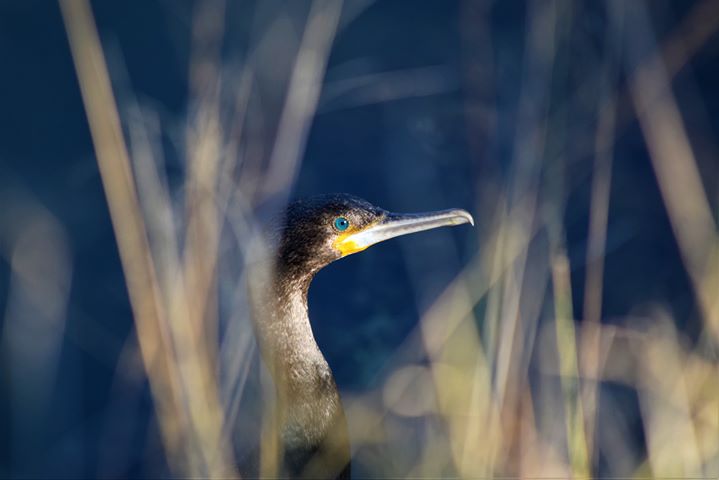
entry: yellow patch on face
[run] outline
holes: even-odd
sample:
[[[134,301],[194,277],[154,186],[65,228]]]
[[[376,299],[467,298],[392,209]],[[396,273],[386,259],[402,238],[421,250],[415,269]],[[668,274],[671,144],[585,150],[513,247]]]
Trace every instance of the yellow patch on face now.
[[[358,232],[343,232],[337,237],[333,243],[334,248],[340,252],[342,257],[355,253],[360,252],[368,247],[362,247],[358,245],[353,241],[351,237]]]
[[[334,248],[340,252],[342,257],[355,253],[362,251],[368,247],[364,246],[360,246],[355,243],[351,238],[351,234],[347,234],[343,233],[335,240],[333,244]]]
[[[357,234],[375,225],[376,225],[376,222],[360,229],[352,226],[346,231],[339,234],[333,243],[333,247],[341,253],[341,257],[360,252],[368,248],[370,245],[360,245],[353,241],[352,237]]]

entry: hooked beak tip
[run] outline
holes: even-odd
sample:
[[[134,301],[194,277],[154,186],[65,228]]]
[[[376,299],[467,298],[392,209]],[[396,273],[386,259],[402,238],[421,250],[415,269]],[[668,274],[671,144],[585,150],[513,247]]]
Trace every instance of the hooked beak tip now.
[[[474,227],[475,225],[473,217],[470,213],[465,210],[461,209],[456,209],[451,212],[456,215],[455,225],[459,225],[464,223],[468,223]]]

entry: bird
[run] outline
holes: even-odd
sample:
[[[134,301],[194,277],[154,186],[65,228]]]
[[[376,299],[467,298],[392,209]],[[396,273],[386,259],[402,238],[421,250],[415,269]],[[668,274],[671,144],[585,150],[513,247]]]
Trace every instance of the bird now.
[[[308,313],[308,290],[315,275],[324,267],[335,261],[391,238],[440,227],[474,223],[473,217],[465,210],[455,209],[426,213],[400,214],[388,212],[356,196],[341,193],[319,195],[294,201],[288,205],[275,230],[276,246],[267,278],[263,285],[254,317],[254,326],[261,354],[273,380],[276,396],[275,429],[278,440],[276,477],[350,479],[350,448],[347,424],[338,389],[331,370],[315,339]]]

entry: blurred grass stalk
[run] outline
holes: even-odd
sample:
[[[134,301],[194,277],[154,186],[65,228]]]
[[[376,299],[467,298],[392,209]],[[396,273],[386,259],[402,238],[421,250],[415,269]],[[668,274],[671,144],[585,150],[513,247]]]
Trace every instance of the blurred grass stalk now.
[[[90,7],[86,0],[61,0],[60,4],[86,109],[99,167],[108,202],[136,324],[138,341],[154,397],[164,444],[169,456],[170,466],[182,472],[198,476],[221,476],[233,472],[226,447],[221,441],[222,417],[214,368],[203,335],[197,330],[203,327],[201,312],[189,306],[194,305],[204,310],[205,285],[207,278],[194,262],[187,267],[194,282],[191,287],[201,298],[189,299],[181,277],[163,278],[169,282],[162,285],[158,279],[144,220],[103,53]]]
[[[567,443],[572,474],[572,478],[585,478],[590,476],[590,469],[587,440],[585,432],[585,418],[580,396],[579,371],[574,317],[573,313],[569,261],[564,250],[560,246],[554,253],[552,257],[552,284],[554,296],[556,340],[558,349],[559,368],[563,393]]]
[[[687,134],[662,58],[654,56],[636,68],[628,82],[640,126],[643,132],[667,211],[688,273],[692,282],[707,327],[715,342],[719,341],[719,260],[719,239],[716,226]],[[637,33],[645,38],[644,42],[655,43],[643,3],[630,9]],[[635,66],[630,63],[629,69]]]
[[[38,446],[38,434],[53,411],[53,388],[58,369],[63,337],[66,333],[67,309],[72,276],[72,255],[67,235],[61,223],[46,208],[19,195],[11,197],[12,203],[3,194],[0,204],[12,204],[15,218],[8,229],[0,228],[0,255],[12,267],[4,320],[0,332],[0,360],[9,385],[8,403],[12,416],[6,427],[11,441],[9,451],[9,470],[23,465]]]
[[[295,178],[311,121],[316,108],[330,47],[339,22],[343,1],[316,0],[312,3],[290,75],[274,143],[265,172],[258,162],[241,162],[244,150],[239,146],[255,76],[251,64],[241,73],[229,126],[223,126],[221,51],[225,10],[224,1],[201,2],[194,11],[190,63],[190,94],[197,112],[189,119],[186,137],[185,207],[175,210],[162,159],[147,124],[154,124],[143,109],[131,106],[128,127],[132,156],[130,161],[102,48],[88,1],[60,0],[61,6],[114,227],[137,328],[137,336],[152,391],[170,467],[177,473],[210,477],[236,475],[231,452],[242,391],[254,350],[246,335],[247,323],[219,346],[219,263],[222,229],[228,222],[247,263],[240,276],[267,274],[249,268],[267,247],[257,232],[252,209],[257,204],[271,200],[282,205]],[[270,407],[263,412],[264,436],[261,452],[261,473],[272,476],[279,455]],[[228,385],[219,385],[220,360],[230,357]],[[249,306],[245,304],[238,315],[246,314]],[[178,227],[185,237],[177,239]],[[272,397],[271,387],[263,395]]]
[[[719,340],[719,236],[684,123],[662,58],[654,56],[635,68],[629,80],[629,88],[672,228],[687,272],[691,281],[703,321],[703,329],[697,349],[700,355],[705,345],[713,345],[713,361],[717,361],[716,349]],[[710,421],[714,428],[714,439],[707,455],[705,429],[698,410],[706,408],[704,394],[707,389],[717,391],[711,385],[697,382],[696,372],[681,368],[692,354],[685,351],[670,320],[660,317],[654,330],[657,341],[644,346],[644,368],[656,369],[661,364],[661,369],[646,377],[654,380],[648,386],[656,392],[641,396],[650,463],[653,474],[660,476],[716,476],[719,472],[719,453],[716,449],[719,441],[719,395],[709,401]],[[621,6],[614,1],[612,12],[615,16],[628,15],[637,35],[653,46],[655,42],[645,5],[641,3]],[[716,25],[719,18],[716,14],[700,23]],[[714,366],[714,386],[719,378],[719,361]],[[630,69],[637,54],[630,51],[628,61]],[[667,409],[667,403],[672,406],[671,414]]]
[[[489,478],[495,475],[554,475],[587,478],[598,468],[600,450],[610,472],[633,468],[637,477],[697,476],[710,478],[719,474],[719,364],[716,354],[716,311],[719,295],[716,229],[675,101],[662,68],[665,56],[674,76],[717,28],[716,8],[706,1],[691,10],[665,48],[642,62],[630,79],[630,98],[634,99],[670,218],[702,309],[703,339],[694,350],[668,317],[659,311],[647,320],[657,325],[649,329],[628,317],[624,329],[601,323],[603,271],[612,176],[611,161],[616,129],[627,125],[626,115],[617,126],[615,107],[621,97],[612,90],[617,53],[613,50],[637,39],[622,36],[620,25],[609,28],[607,61],[602,70],[604,93],[597,98],[597,118],[583,317],[577,335],[571,297],[570,262],[560,242],[562,215],[567,200],[557,193],[557,180],[538,180],[526,160],[542,147],[540,126],[543,117],[530,110],[519,118],[535,118],[517,129],[518,169],[512,177],[518,200],[508,213],[501,200],[496,210],[480,212],[479,219],[498,219],[480,243],[484,249],[424,314],[421,323],[421,345],[428,353],[429,368],[411,352],[421,348],[415,335],[399,350],[381,398],[365,395],[351,406],[357,417],[365,416],[363,433],[368,443],[386,441],[392,416],[409,417],[437,414],[448,426],[432,434],[449,442],[451,462],[438,449],[421,451],[415,459],[414,475],[440,475],[454,469],[462,478]],[[628,432],[610,405],[598,411],[598,388],[609,381],[632,388],[639,398],[648,450],[646,458],[637,458]],[[544,206],[550,221],[550,251],[534,252],[535,257],[545,255],[550,267],[527,261],[526,252],[536,233],[532,211],[537,202],[537,188],[550,181],[552,196],[559,200]],[[535,338],[531,326],[543,312],[530,307],[543,299],[547,284],[528,280],[550,276],[555,314],[553,342],[540,332]],[[539,387],[530,387],[521,366],[525,347],[540,351],[542,375]],[[563,459],[561,443],[553,438],[551,422],[562,419],[567,459]],[[560,379],[563,400],[558,403],[549,377],[556,375]],[[484,323],[473,314],[474,307],[486,297]],[[637,26],[636,18],[619,13],[612,21]],[[652,35],[640,21],[641,28],[631,31],[645,40]],[[429,405],[417,406],[415,397],[429,394]],[[533,55],[552,57],[531,41],[526,47],[538,49]],[[532,82],[543,82],[530,63]],[[373,454],[367,461],[381,464],[381,455]],[[542,14],[534,11],[528,21],[542,20]],[[676,47],[687,36],[686,50]],[[537,27],[545,34],[553,29]]]

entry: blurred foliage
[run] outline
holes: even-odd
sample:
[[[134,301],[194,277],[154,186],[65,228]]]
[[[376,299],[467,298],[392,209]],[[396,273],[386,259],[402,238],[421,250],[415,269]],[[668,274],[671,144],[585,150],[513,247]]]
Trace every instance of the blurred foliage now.
[[[0,4],[0,55],[3,114],[0,118],[0,419],[0,477],[144,477],[163,474],[206,476],[233,475],[235,460],[258,447],[268,394],[250,326],[246,288],[253,260],[267,249],[258,232],[291,198],[336,191],[354,193],[392,211],[422,211],[458,206],[472,211],[478,226],[400,238],[334,264],[318,274],[309,295],[315,337],[335,373],[350,424],[354,474],[359,477],[715,477],[719,476],[719,155],[719,67],[719,1],[583,2],[459,0],[438,2],[304,1],[102,2],[29,0]]]

